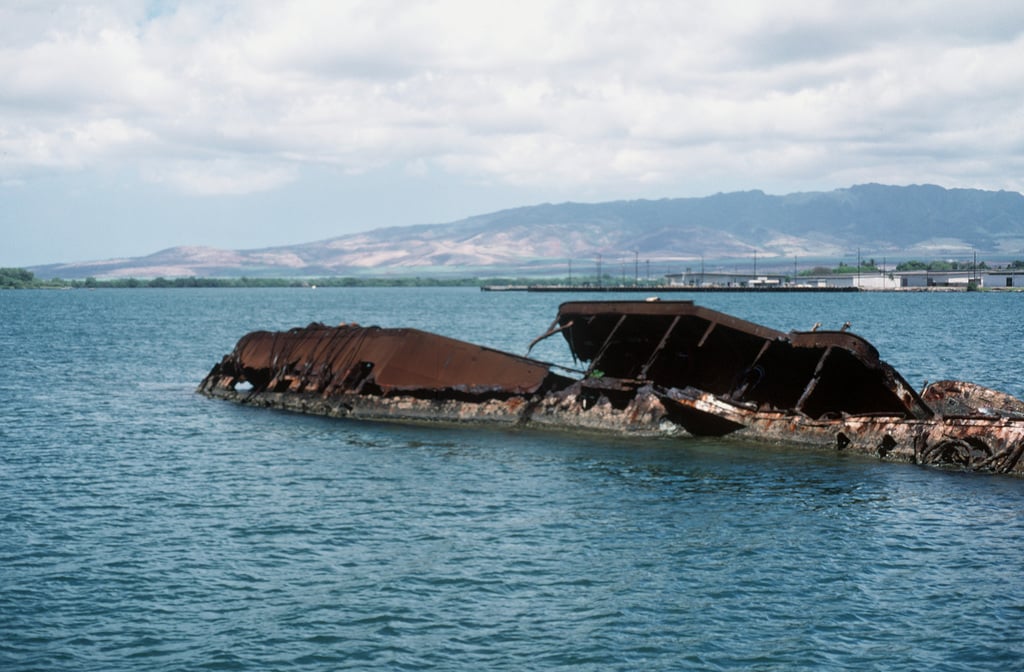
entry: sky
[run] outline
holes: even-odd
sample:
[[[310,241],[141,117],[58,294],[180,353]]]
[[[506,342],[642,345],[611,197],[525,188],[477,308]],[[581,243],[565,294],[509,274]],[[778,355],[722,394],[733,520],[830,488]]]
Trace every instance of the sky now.
[[[501,0],[147,1],[67,2],[0,0],[0,267],[140,256],[178,245],[247,249],[310,242],[379,227],[446,222],[512,207],[550,202],[689,197],[753,189],[775,194],[836,189],[869,182],[1024,191],[1024,2],[1009,1],[791,1]]]

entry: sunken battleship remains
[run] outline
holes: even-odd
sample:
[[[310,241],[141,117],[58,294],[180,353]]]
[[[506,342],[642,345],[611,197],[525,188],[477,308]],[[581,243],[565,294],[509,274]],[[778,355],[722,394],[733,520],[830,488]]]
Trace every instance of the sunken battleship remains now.
[[[846,331],[794,331],[787,334],[683,301],[573,301],[562,304],[550,328],[533,342],[560,334],[586,370],[574,370],[414,329],[313,324],[283,332],[258,331],[246,334],[198,386],[198,393],[242,403],[321,415],[376,420],[433,421],[608,431],[632,434],[714,436],[803,445],[868,454],[886,460],[1024,476],[1024,402],[1009,395],[963,381],[936,381],[919,393],[862,338]]]

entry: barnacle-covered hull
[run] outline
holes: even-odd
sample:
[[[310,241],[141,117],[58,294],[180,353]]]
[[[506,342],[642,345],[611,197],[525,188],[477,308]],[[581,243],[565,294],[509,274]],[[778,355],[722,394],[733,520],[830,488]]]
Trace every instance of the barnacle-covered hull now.
[[[863,339],[846,331],[780,332],[686,302],[601,301],[564,303],[544,338],[560,334],[585,370],[571,371],[536,360],[413,329],[386,329],[348,324],[332,327],[316,324],[283,332],[253,332],[244,336],[199,385],[199,393],[238,402],[334,417],[425,422],[475,423],[652,434],[741,437],[749,440],[803,444],[873,455],[883,459],[1024,475],[1024,402],[1002,393],[958,380],[931,384],[920,395]]]

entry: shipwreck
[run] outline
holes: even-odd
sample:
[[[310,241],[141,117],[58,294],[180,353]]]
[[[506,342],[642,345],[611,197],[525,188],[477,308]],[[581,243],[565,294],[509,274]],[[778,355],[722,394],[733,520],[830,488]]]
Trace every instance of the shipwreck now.
[[[563,303],[549,329],[534,341],[561,335],[581,368],[569,368],[415,329],[313,324],[281,332],[256,331],[245,335],[199,384],[198,393],[241,403],[334,417],[429,422],[474,423],[619,432],[633,434],[730,437],[862,453],[886,460],[1024,476],[1024,402],[1010,395],[963,381],[940,381],[917,391],[863,338],[843,329],[782,332],[684,301],[583,301]]]

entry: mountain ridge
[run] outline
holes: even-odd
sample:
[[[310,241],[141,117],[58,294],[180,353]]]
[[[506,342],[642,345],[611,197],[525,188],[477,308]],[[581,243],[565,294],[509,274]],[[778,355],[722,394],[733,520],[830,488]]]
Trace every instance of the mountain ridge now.
[[[775,262],[792,268],[794,258],[840,260],[859,250],[870,256],[898,259],[977,255],[1011,260],[1024,257],[1024,195],[1010,191],[991,191],[923,185],[895,186],[871,183],[830,191],[769,195],[760,190],[720,193],[704,197],[625,200],[600,203],[545,203],[496,211],[446,223],[385,227],[307,243],[247,250],[228,250],[199,246],[172,247],[141,257],[31,267],[38,277],[203,277],[458,274],[564,274],[569,263],[590,266],[600,257],[610,266],[642,259],[666,265],[756,258],[765,269]]]

